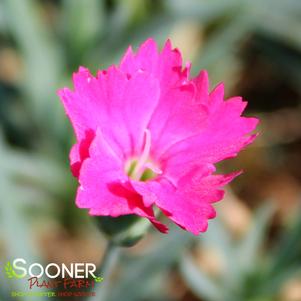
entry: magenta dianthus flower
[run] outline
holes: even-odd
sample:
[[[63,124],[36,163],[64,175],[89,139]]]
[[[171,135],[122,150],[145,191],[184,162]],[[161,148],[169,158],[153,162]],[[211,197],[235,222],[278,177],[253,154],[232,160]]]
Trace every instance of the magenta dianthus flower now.
[[[222,160],[236,156],[239,151],[254,140],[257,135],[251,134],[259,120],[240,116],[247,105],[240,97],[234,97],[224,101],[224,87],[221,83],[209,94],[207,71],[203,71],[195,78],[189,79],[189,64],[183,70],[181,54],[177,49],[172,49],[168,40],[160,53],[157,49],[157,44],[149,38],[139,49],[136,54],[129,48],[118,67],[112,66],[105,71],[99,71],[96,77],[92,76],[88,70],[82,67],[73,75],[74,91],[64,88],[58,92],[74,128],[77,140],[70,153],[71,167],[74,176],[78,178],[79,184],[76,200],[77,207],[89,209],[90,215],[115,217],[132,214],[147,218],[162,232],[167,232],[167,227],[157,220],[153,210],[154,206],[158,208],[170,219],[182,228],[195,234],[206,231],[209,219],[216,217],[212,203],[222,199],[224,192],[220,189],[240,173],[238,172],[226,175],[216,175],[214,164]]]

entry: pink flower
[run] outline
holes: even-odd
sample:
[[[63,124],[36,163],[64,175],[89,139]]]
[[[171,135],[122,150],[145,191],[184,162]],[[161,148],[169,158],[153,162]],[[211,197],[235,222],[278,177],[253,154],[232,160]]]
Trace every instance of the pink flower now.
[[[224,87],[221,83],[209,94],[207,73],[203,71],[195,78],[189,79],[189,65],[182,69],[181,53],[176,49],[172,49],[168,40],[162,51],[158,52],[156,43],[150,38],[141,46],[136,54],[129,48],[118,67],[112,66],[105,71],[99,71],[96,77],[92,76],[88,70],[82,67],[73,76],[75,91],[64,88],[59,93],[67,113],[73,125],[77,140],[70,153],[71,168],[80,185],[77,192],[76,203],[79,208],[88,208],[90,215],[115,217],[123,215],[134,214],[147,218],[162,232],[167,232],[167,227],[157,220],[153,210],[154,206],[160,209],[164,214],[181,227],[195,234],[206,231],[209,219],[216,217],[212,203],[221,200],[225,193],[220,189],[240,173],[225,175],[215,175],[214,164],[222,160],[236,156],[239,151],[255,139],[255,135],[250,135],[258,123],[256,118],[240,117],[247,104],[239,97],[233,97],[224,102]]]

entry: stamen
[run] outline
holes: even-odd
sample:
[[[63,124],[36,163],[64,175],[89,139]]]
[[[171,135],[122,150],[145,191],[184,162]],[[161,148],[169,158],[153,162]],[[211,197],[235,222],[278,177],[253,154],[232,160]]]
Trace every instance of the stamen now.
[[[147,181],[154,178],[158,175],[162,174],[162,171],[158,165],[151,161],[150,155],[151,147],[151,132],[147,129],[144,130],[145,134],[144,143],[143,147],[142,152],[139,156],[129,159],[125,164],[125,172],[131,179],[139,181]]]
[[[132,173],[133,177],[135,180],[139,180],[141,177],[143,173],[145,168],[145,164],[147,163],[149,157],[151,146],[151,134],[149,130],[147,129],[145,129],[145,142],[144,146],[143,151]]]
[[[152,171],[154,172],[152,173],[158,174],[162,174],[162,170],[157,166],[150,162],[147,162],[145,165],[146,168],[151,170]]]

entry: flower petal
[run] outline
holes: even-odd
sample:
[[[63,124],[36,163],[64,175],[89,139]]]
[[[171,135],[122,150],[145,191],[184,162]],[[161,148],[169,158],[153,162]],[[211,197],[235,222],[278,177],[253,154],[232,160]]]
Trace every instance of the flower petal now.
[[[80,141],[81,142],[74,144],[70,152],[71,171],[74,177],[78,177],[80,172],[80,170],[82,163],[85,159],[89,157],[89,149],[92,142],[95,136],[95,134],[93,130],[87,130],[85,134],[85,138]]]
[[[101,72],[97,78],[92,76],[86,69],[80,68],[79,72],[74,75],[75,92],[73,92],[68,89],[59,90],[59,94],[63,101],[67,114],[70,118],[77,136],[78,143],[86,139],[86,131],[95,131],[98,126],[101,129],[103,134],[115,151],[125,156],[134,155],[140,151],[143,145],[144,131],[158,102],[159,96],[159,90],[158,81],[151,75],[144,72],[138,72],[130,78],[113,67],[106,72]],[[78,147],[75,147],[71,155],[76,157],[75,152]]]
[[[209,97],[208,90],[209,92],[209,85],[208,74],[206,70],[202,70],[197,77],[192,80],[196,87],[195,101],[200,102],[206,105],[208,105]]]
[[[213,167],[209,165],[202,168],[197,168],[190,172],[180,179],[178,186],[176,187],[167,180],[163,178],[159,181],[151,181],[138,188],[139,193],[143,194],[144,201],[150,203],[154,202],[168,217],[181,227],[188,231],[189,231],[196,235],[207,230],[208,223],[208,219],[214,218],[216,214],[214,209],[211,203],[221,200],[223,197],[224,193],[220,188],[228,183],[239,174],[239,172],[226,175],[212,175]]]
[[[116,217],[121,215],[134,214],[147,218],[161,231],[167,231],[166,227],[156,220],[154,213],[151,207],[145,207],[142,200],[141,196],[134,191],[129,184],[129,181],[123,170],[123,163],[103,137],[101,131],[98,130],[90,148],[90,157],[83,162],[79,177],[80,186],[77,192],[76,203],[79,208],[88,208],[91,215],[104,216],[111,216]]]
[[[240,117],[247,104],[239,97],[235,97],[225,101],[223,99],[223,86],[218,86],[210,95],[209,104],[207,108],[208,114],[205,126],[202,129],[199,134],[187,138],[171,146],[161,158],[162,167],[165,173],[173,180],[178,179],[195,165],[207,163],[215,163],[227,158],[234,157],[244,147],[249,144],[255,139],[256,135],[250,135],[250,132],[254,130],[258,122],[257,118],[252,118]]]
[[[205,126],[207,115],[207,111],[202,104],[194,102],[193,98],[195,91],[193,84],[184,85],[171,89],[163,96],[161,95],[159,103],[152,117],[148,127],[152,134],[152,146],[154,157],[157,158],[168,149],[172,145],[196,134]]]
[[[164,95],[166,91],[187,79],[188,74],[182,71],[182,59],[181,54],[178,49],[173,49],[170,40],[167,41],[161,52],[158,51],[158,47],[155,41],[150,38],[141,45],[136,54],[133,51],[131,47],[129,47],[120,64],[120,69],[124,72],[130,74],[135,74],[139,69],[151,74],[159,80],[161,93]]]

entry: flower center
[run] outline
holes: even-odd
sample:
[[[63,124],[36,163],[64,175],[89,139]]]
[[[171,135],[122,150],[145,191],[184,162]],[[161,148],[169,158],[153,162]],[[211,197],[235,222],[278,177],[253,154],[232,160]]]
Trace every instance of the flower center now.
[[[133,158],[127,161],[126,165],[125,166],[125,171],[129,177],[135,180],[144,181],[155,178],[158,174],[162,173],[162,171],[150,160],[151,138],[151,134],[150,132],[147,128],[145,131],[145,141],[143,149],[141,155],[137,158]]]

